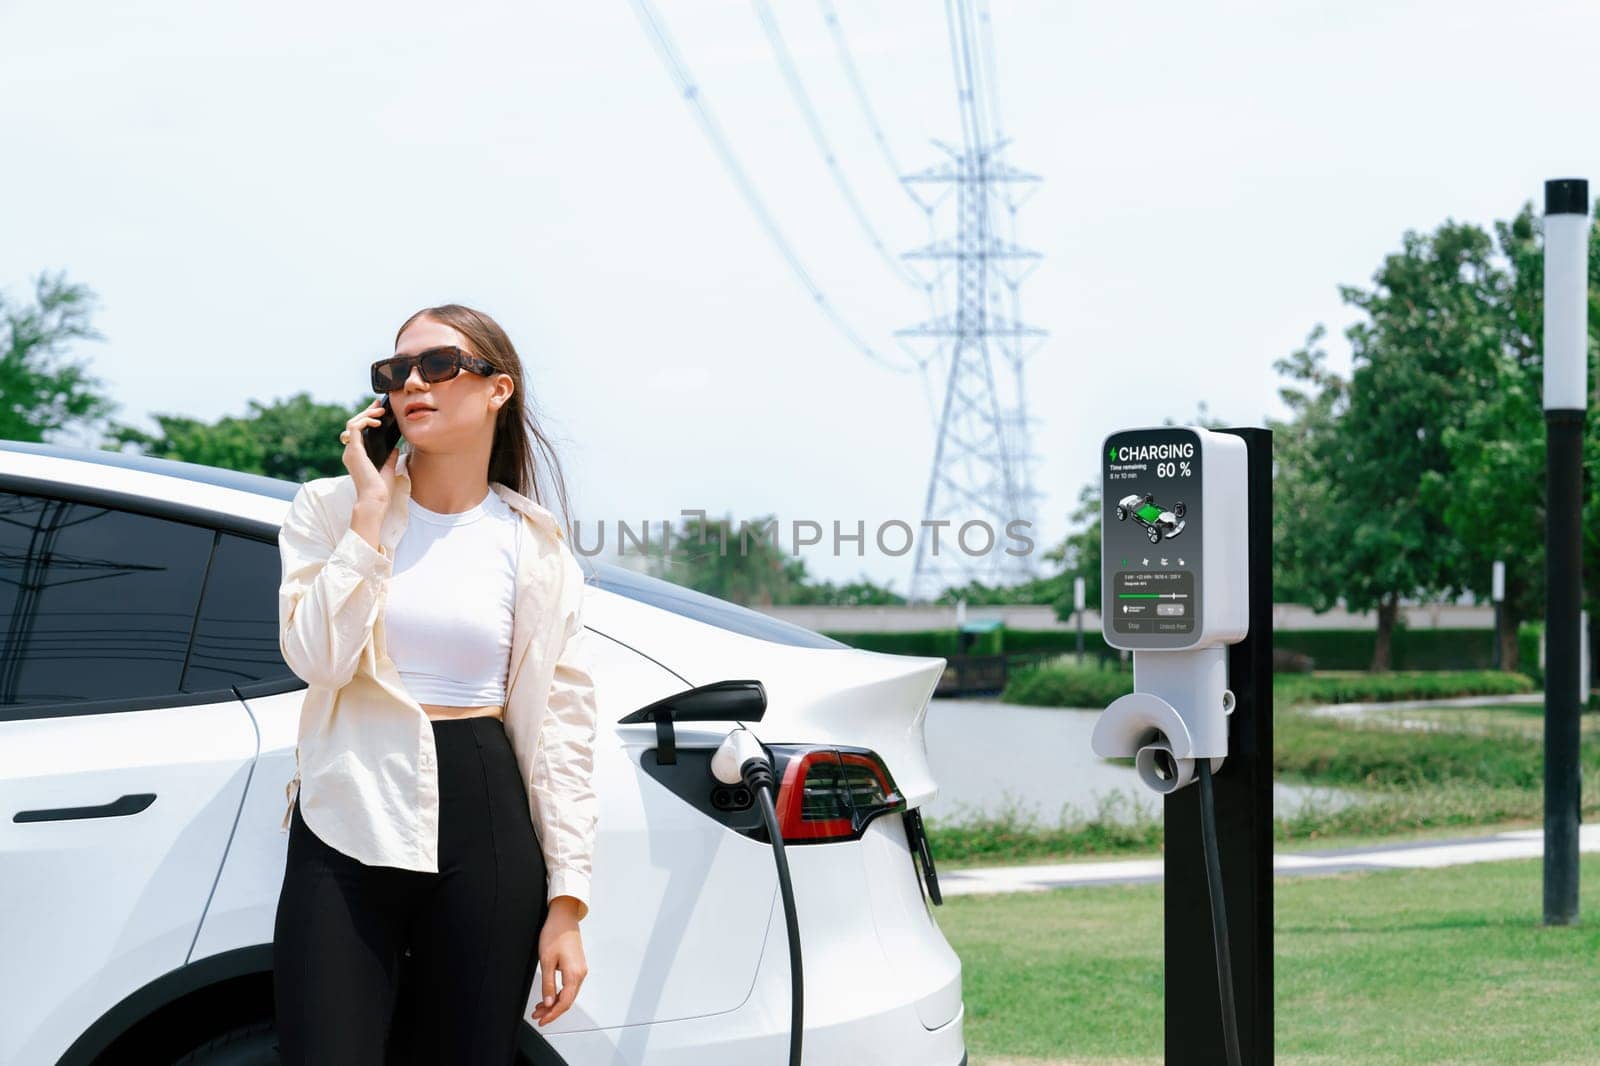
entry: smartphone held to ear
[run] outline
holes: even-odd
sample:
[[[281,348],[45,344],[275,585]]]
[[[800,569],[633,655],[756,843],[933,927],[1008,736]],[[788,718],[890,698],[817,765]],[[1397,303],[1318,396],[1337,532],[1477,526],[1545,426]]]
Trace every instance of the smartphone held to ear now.
[[[368,456],[375,467],[381,470],[399,441],[401,436],[398,421],[392,409],[389,398],[386,394],[381,401],[381,410],[379,425],[366,428],[363,432],[363,442]]]

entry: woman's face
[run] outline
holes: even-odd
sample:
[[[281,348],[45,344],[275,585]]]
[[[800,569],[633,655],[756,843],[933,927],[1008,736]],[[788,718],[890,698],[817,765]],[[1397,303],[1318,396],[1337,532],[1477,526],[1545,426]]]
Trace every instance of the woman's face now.
[[[512,380],[509,374],[493,373],[487,377],[462,369],[450,380],[434,383],[424,382],[419,368],[413,366],[404,387],[389,394],[390,407],[394,410],[402,434],[412,446],[449,449],[466,445],[485,433],[492,437],[496,413],[512,393]],[[464,336],[452,327],[423,317],[409,325],[399,337],[394,352],[396,356],[417,354],[433,348],[454,345],[469,354],[473,353]],[[406,408],[418,404],[416,411],[408,415]]]

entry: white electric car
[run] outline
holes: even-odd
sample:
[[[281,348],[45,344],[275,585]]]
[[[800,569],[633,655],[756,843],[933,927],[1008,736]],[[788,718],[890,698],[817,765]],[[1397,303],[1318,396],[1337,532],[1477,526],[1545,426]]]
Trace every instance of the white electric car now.
[[[273,925],[288,843],[281,826],[304,685],[280,660],[276,635],[277,531],[296,483],[166,460],[59,446],[0,442],[0,807],[0,1064],[183,1063],[189,1066],[276,1064],[271,974]],[[786,1062],[790,1010],[789,949],[773,854],[751,797],[712,778],[708,757],[735,722],[676,722],[668,762],[663,725],[618,721],[671,694],[726,680],[761,680],[769,703],[762,719],[745,723],[772,750],[803,951],[806,1062],[843,1066],[958,1066],[965,1063],[960,963],[933,919],[939,890],[917,810],[936,793],[923,745],[924,714],[945,660],[868,653],[726,602],[583,557],[600,715],[596,761],[600,815],[590,914],[582,927],[590,973],[572,1010],[544,1029],[524,1019],[523,1064],[753,1066]]]

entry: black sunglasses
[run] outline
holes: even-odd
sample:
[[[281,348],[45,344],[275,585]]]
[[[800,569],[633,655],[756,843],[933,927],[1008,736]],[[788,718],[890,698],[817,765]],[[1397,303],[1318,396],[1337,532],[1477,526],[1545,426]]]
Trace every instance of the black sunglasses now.
[[[441,346],[413,355],[392,357],[374,362],[371,367],[371,383],[374,393],[385,393],[403,389],[413,366],[417,366],[425,383],[437,383],[452,379],[463,369],[485,376],[494,372],[494,366],[486,360],[468,354],[455,346]]]

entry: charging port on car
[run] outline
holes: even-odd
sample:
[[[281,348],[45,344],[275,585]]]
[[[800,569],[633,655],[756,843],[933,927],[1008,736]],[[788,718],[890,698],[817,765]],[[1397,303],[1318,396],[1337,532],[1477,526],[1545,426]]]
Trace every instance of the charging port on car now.
[[[753,802],[753,795],[750,789],[743,785],[732,786],[719,785],[711,791],[711,803],[714,808],[721,811],[731,811],[748,809]]]

